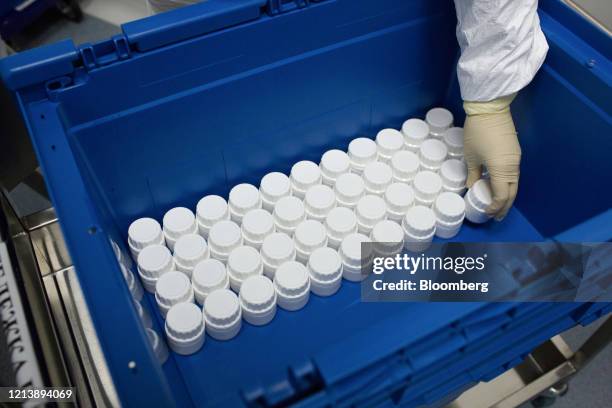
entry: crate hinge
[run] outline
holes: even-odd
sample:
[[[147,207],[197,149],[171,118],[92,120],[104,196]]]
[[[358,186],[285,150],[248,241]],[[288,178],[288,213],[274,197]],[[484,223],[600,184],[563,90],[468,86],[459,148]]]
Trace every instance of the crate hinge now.
[[[125,60],[131,58],[131,51],[126,35],[118,34],[107,40],[92,44],[87,43],[82,45],[78,48],[82,64],[85,69],[89,71],[96,68],[109,65],[116,62]]]

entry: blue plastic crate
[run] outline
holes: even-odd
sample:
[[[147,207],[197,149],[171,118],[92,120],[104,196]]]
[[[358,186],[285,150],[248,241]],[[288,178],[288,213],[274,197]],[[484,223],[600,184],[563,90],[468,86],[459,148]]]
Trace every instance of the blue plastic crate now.
[[[359,285],[345,282],[338,294],[327,299],[314,296],[305,309],[295,313],[280,310],[271,325],[256,328],[246,324],[236,339],[222,343],[208,337],[202,351],[187,357],[173,355],[162,368],[155,360],[108,240],[118,243],[125,259],[130,259],[124,243],[128,224],[137,216],[152,215],[159,219],[173,205],[192,207],[204,194],[225,194],[238,182],[256,183],[270,170],[288,172],[295,160],[318,160],[326,148],[346,148],[352,137],[374,136],[381,127],[398,127],[409,116],[422,116],[432,105],[450,106],[459,125],[463,119],[454,68],[458,52],[454,35],[455,19],[452,2],[444,0],[325,0],[319,1],[213,0],[124,25],[122,33],[106,41],[78,46],[66,41],[0,60],[0,74],[23,112],[118,393],[124,405],[270,406],[291,404],[312,407],[348,402],[351,394],[367,405],[404,406],[433,403],[477,381],[491,377],[517,363],[541,341],[573,325],[587,322],[610,310],[610,305],[570,304],[460,304],[360,303]],[[467,225],[456,239],[467,241],[538,241],[548,237],[564,241],[609,241],[612,237],[612,190],[603,189],[611,172],[612,79],[610,39],[558,0],[541,0],[540,17],[551,47],[547,60],[537,78],[512,104],[525,156],[518,204],[505,221],[476,227]],[[157,330],[164,326],[149,296],[144,304],[155,315]],[[135,361],[137,370],[130,370],[127,363]]]

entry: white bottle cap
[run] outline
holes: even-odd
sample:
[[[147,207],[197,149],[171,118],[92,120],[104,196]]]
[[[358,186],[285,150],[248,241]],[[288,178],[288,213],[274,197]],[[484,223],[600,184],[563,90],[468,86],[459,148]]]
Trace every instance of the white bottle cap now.
[[[453,158],[459,158],[463,157],[464,153],[464,132],[463,128],[457,127],[451,127],[444,132],[443,136],[443,140],[447,147],[449,156]]]
[[[287,234],[278,232],[270,235],[263,242],[261,250],[261,254],[264,266],[264,271],[265,275],[272,279],[279,265],[286,262],[295,260],[296,256],[296,250],[294,242]]]
[[[203,313],[206,324],[206,332],[213,338],[217,340],[228,340],[236,336],[239,332],[241,328],[242,313],[239,300],[237,295],[228,289],[219,289],[210,293],[206,298],[203,308]]]
[[[370,239],[365,235],[358,233],[353,233],[345,237],[342,242],[340,248],[340,254],[343,264],[343,277],[350,281],[357,282],[363,280],[367,276],[364,269],[362,274],[362,267],[367,269],[367,267],[371,261],[372,252],[371,251],[371,245],[364,247],[361,245],[364,243],[370,242]],[[366,248],[366,252],[362,251]]]
[[[152,245],[143,249],[138,256],[138,272],[144,287],[148,292],[153,293],[155,292],[155,285],[160,276],[174,269],[174,263],[172,255],[170,251],[167,247],[160,245]]]
[[[155,297],[159,308],[163,316],[165,317],[171,307],[176,304],[181,303],[193,303],[194,299],[194,295],[189,278],[183,273],[176,271],[170,271],[161,276],[156,283]]]
[[[437,198],[433,208],[437,219],[436,235],[441,238],[451,238],[458,233],[465,217],[466,207],[464,199],[456,193],[448,192],[444,192]]]
[[[138,315],[143,324],[144,328],[151,328],[152,326],[152,322],[150,314],[147,312],[139,302],[134,300],[134,305]]]
[[[363,234],[368,235],[371,231],[373,226],[379,222],[386,219],[387,209],[384,199],[379,196],[373,195],[365,195],[358,203],[355,212],[359,227],[359,232]]]
[[[436,219],[435,215],[432,209],[428,207],[418,205],[409,209],[404,218],[402,226],[407,237],[405,238],[427,239],[431,239],[435,233]]]
[[[354,208],[361,197],[365,196],[365,184],[362,177],[361,177],[356,174],[349,173],[341,175],[336,181],[335,188],[336,197],[339,206],[350,208]]]
[[[218,289],[229,289],[229,277],[226,271],[226,267],[221,261],[214,259],[206,259],[195,266],[192,276],[192,284],[196,301],[201,305],[202,305],[209,294]]]
[[[392,221],[388,220],[384,220],[377,223],[373,228],[370,237],[372,242],[400,244],[400,248],[404,238],[404,233],[400,225]]]
[[[243,241],[240,227],[233,221],[224,220],[215,224],[211,229],[209,233],[209,240],[208,242],[211,256],[225,263],[230,252],[234,249],[242,245]]]
[[[411,151],[404,150],[394,154],[391,160],[391,164],[394,180],[406,183],[411,183],[419,170],[420,164],[420,160],[417,154]]]
[[[442,108],[433,108],[427,112],[426,117],[426,121],[429,126],[430,130],[430,134],[435,137],[441,137],[442,133],[453,125],[453,116],[451,112],[446,109]]]
[[[390,166],[382,162],[371,162],[364,168],[363,175],[364,182],[365,184],[366,192],[370,194],[383,194],[386,189],[393,181],[393,173]]]
[[[311,291],[317,295],[322,296],[329,296],[337,292],[341,285],[342,273],[342,261],[337,251],[328,247],[316,249],[311,255],[308,262],[308,267],[311,283]]]
[[[150,245],[156,244],[161,245],[165,244],[164,237],[160,224],[155,220],[151,218],[140,218],[131,223],[128,230],[128,243],[133,257],[137,259],[139,252],[144,248]]]
[[[348,148],[348,153],[350,158],[352,171],[359,174],[363,171],[363,169],[367,164],[376,160],[377,158],[377,146],[375,142],[369,138],[361,137],[362,138],[357,138],[351,141]]]
[[[177,270],[184,273],[190,278],[193,269],[197,263],[209,257],[209,250],[205,239],[201,236],[197,234],[188,234],[183,236],[176,242],[174,250],[174,259]]]
[[[419,148],[422,143],[429,135],[429,125],[425,121],[416,118],[412,118],[405,121],[402,127],[402,131],[404,138],[405,145],[407,149],[413,152],[418,152]]]
[[[227,263],[227,269],[230,282],[230,286],[235,292],[239,292],[242,284],[249,277],[263,274],[263,265],[261,256],[257,250],[252,247],[246,246],[242,246],[233,250],[230,254]]]
[[[416,199],[422,203],[426,203],[427,206],[431,205],[442,189],[442,181],[440,175],[431,171],[425,170],[419,172],[416,176],[413,182],[413,186]]]
[[[164,364],[167,360],[169,353],[166,345],[157,333],[157,332],[150,328],[146,328],[146,333],[152,348],[156,357],[160,364]]]
[[[330,150],[324,153],[322,157],[319,165],[322,175],[323,183],[331,187],[333,187],[337,178],[341,175],[350,172],[350,159],[347,153],[340,150],[334,149],[335,150]]]
[[[430,170],[436,171],[440,168],[447,156],[447,148],[445,144],[439,140],[435,139],[428,139],[421,144],[420,150],[420,154],[421,166]]]
[[[220,221],[230,219],[230,214],[228,205],[226,201],[223,197],[216,195],[209,195],[202,198],[197,205],[196,210],[199,232],[203,237],[208,238],[208,234],[213,225]]]
[[[170,249],[174,251],[174,243],[182,236],[191,233],[196,233],[198,228],[196,223],[195,216],[192,211],[184,207],[176,207],[166,212],[163,218],[163,229],[167,244]]]
[[[377,255],[392,256],[401,253],[404,243],[404,232],[402,227],[394,221],[385,220],[378,223],[373,227],[370,238],[373,243],[372,245],[377,254]]]
[[[444,189],[455,192],[462,191],[465,187],[467,176],[467,167],[464,161],[454,159],[448,159],[442,165],[440,171],[440,175],[442,179]]]
[[[254,276],[245,280],[242,285],[239,295],[243,318],[249,323],[253,325],[259,326],[267,324],[273,319],[276,313],[276,292],[273,284],[271,280],[264,276]]]
[[[262,209],[256,209],[248,212],[243,218],[241,228],[245,244],[253,247],[258,250],[261,248],[261,245],[265,237],[269,235],[275,231],[274,219],[270,213]]]
[[[319,168],[313,161],[300,161],[293,165],[290,176],[293,194],[297,197],[303,199],[306,192],[309,188],[322,182],[321,170]]]
[[[402,218],[411,206],[414,205],[415,196],[413,188],[407,184],[403,183],[393,183],[386,189],[384,197],[387,208],[387,218],[397,222],[401,222]]]
[[[244,183],[236,185],[232,188],[229,194],[229,207],[232,221],[240,224],[244,215],[250,210],[257,209],[262,207],[262,202],[261,197],[257,188],[251,184]]]
[[[265,175],[260,182],[260,192],[263,203],[263,208],[271,212],[273,211],[274,204],[283,197],[291,195],[291,183],[289,177],[282,173],[278,172],[272,172]]]
[[[332,247],[337,249],[344,237],[352,233],[357,232],[358,226],[356,217],[353,211],[344,207],[335,207],[328,215],[325,221],[325,225],[328,236],[328,244]]]
[[[276,228],[278,231],[283,232],[291,236],[296,228],[306,217],[305,208],[303,203],[299,198],[292,196],[281,198],[275,205],[273,214]]]
[[[490,183],[487,179],[480,179],[473,184],[468,193],[473,204],[479,209],[484,210],[492,204],[492,193]]]
[[[299,225],[295,231],[294,238],[297,253],[297,257],[300,262],[307,262],[308,258],[313,251],[321,247],[325,247],[328,241],[327,232],[324,226],[321,222],[314,220],[306,220]]]
[[[281,264],[276,272],[274,279],[274,286],[277,296],[277,303],[279,307],[289,311],[295,311],[304,307],[307,303],[309,299],[310,287],[310,280],[307,268],[301,263],[295,261],[291,261]]]
[[[464,196],[466,207],[466,218],[473,223],[485,223],[492,217],[486,213],[486,210],[492,202],[492,195],[489,179],[481,179],[476,181]]]
[[[178,303],[169,310],[166,317],[165,326],[166,335],[170,348],[178,354],[187,355],[195,353],[202,347],[204,340],[205,325],[201,310],[194,303]]]
[[[304,203],[307,217],[319,221],[323,221],[327,215],[336,205],[336,196],[333,190],[329,186],[323,185],[315,185],[317,186],[310,187],[306,193]]]
[[[383,129],[377,134],[376,139],[378,154],[382,161],[388,162],[395,153],[403,149],[404,145],[404,138],[401,132],[395,129]]]

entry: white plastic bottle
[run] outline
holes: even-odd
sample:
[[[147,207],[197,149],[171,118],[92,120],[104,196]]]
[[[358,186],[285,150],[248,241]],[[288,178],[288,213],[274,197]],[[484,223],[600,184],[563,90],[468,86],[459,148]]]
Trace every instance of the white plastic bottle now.
[[[128,243],[133,259],[136,261],[141,250],[150,245],[165,245],[165,241],[161,226],[157,221],[151,218],[139,218],[130,224],[128,231]]]
[[[419,153],[419,157],[421,162],[420,168],[436,172],[440,169],[442,163],[446,160],[447,154],[447,147],[443,142],[437,139],[428,139],[422,143]]]
[[[476,181],[464,196],[466,211],[466,218],[473,223],[484,223],[493,218],[486,213],[486,209],[492,204],[492,195],[489,179],[481,179]]]
[[[371,244],[362,245],[371,241],[366,235],[358,233],[353,233],[345,237],[341,243],[339,252],[343,263],[343,278],[349,281],[356,282],[361,281],[367,277],[367,272],[372,260]]]
[[[402,127],[402,131],[404,138],[405,149],[414,153],[418,153],[421,143],[429,137],[429,125],[424,121],[420,119],[415,118],[411,118],[404,122]]]
[[[256,209],[248,212],[243,218],[241,227],[244,243],[244,244],[252,247],[258,250],[260,249],[264,239],[269,235],[275,232],[274,218],[269,212],[263,209]]]
[[[430,136],[437,138],[442,138],[444,131],[453,126],[453,116],[451,112],[444,108],[439,107],[431,109],[427,112],[426,117],[426,121],[429,126],[430,130]]]
[[[391,166],[393,174],[393,180],[397,182],[403,182],[401,183],[411,184],[413,180],[420,168],[420,159],[415,152],[404,150],[394,154],[391,160]]]
[[[351,141],[348,148],[348,153],[350,158],[351,168],[351,172],[358,174],[362,173],[366,165],[377,160],[377,147],[376,142],[368,138],[360,137]]]
[[[326,185],[317,185],[308,189],[305,196],[304,205],[307,218],[318,221],[323,222],[329,213],[336,205],[336,195],[332,189],[332,188]]]
[[[402,133],[395,129],[382,129],[377,135],[376,139],[378,155],[378,160],[387,163],[391,162],[391,157],[397,152],[402,150],[404,147],[404,138]]]
[[[209,294],[218,289],[230,289],[229,278],[225,266],[221,261],[214,259],[206,259],[195,266],[192,276],[192,285],[194,292],[194,297],[198,304],[202,305]]]
[[[465,202],[463,198],[456,193],[448,192],[444,192],[437,197],[433,208],[436,218],[436,236],[440,238],[447,239],[453,238],[455,236],[459,233],[465,217]]]
[[[233,221],[224,220],[217,223],[210,230],[208,243],[210,251],[210,255],[215,259],[226,262],[231,251],[243,244],[243,239],[240,227]]]
[[[328,236],[328,245],[337,250],[341,242],[347,235],[357,232],[358,228],[357,219],[353,211],[345,207],[335,207],[328,215],[325,221],[325,225]]]
[[[342,262],[340,256],[336,250],[328,247],[315,250],[310,256],[307,267],[309,272],[311,284],[311,291],[318,296],[330,296],[337,292],[341,285],[342,277]]]
[[[175,207],[165,213],[163,220],[163,230],[167,246],[172,251],[174,251],[174,246],[177,240],[184,235],[197,233],[198,228],[195,216],[192,211],[184,207]]]
[[[310,288],[310,280],[307,268],[301,263],[294,261],[289,261],[280,265],[276,272],[273,283],[277,294],[277,305],[283,309],[290,311],[295,311],[304,307],[309,302]]]
[[[346,173],[350,172],[350,159],[347,153],[337,149],[333,149],[324,153],[321,159],[319,166],[321,171],[323,184],[333,188],[338,177]]]
[[[408,209],[414,205],[415,197],[413,188],[405,183],[397,182],[390,185],[385,192],[384,197],[387,209],[387,219],[395,222],[400,223]]]
[[[438,174],[427,170],[423,170],[418,173],[413,182],[413,187],[415,194],[415,204],[422,205],[428,207],[432,206],[435,200],[442,190],[442,179]]]
[[[142,283],[145,289],[150,293],[154,293],[157,281],[163,274],[175,269],[175,267],[172,255],[170,251],[166,246],[160,245],[150,245],[143,249],[140,253],[137,261],[138,265],[137,269]]]
[[[170,271],[161,276],[158,280],[156,284],[155,296],[158,307],[163,317],[165,317],[172,306],[179,303],[194,303],[194,293],[189,278],[183,273],[176,271]]]
[[[441,177],[444,191],[452,192],[461,195],[463,195],[466,189],[467,174],[468,174],[465,162],[456,159],[449,159],[443,163],[439,173]]]
[[[387,213],[387,208],[384,199],[377,195],[371,195],[371,194],[363,197],[359,202],[356,208],[355,213],[358,223],[358,231],[365,235],[369,235],[374,225],[381,221],[386,219]]]
[[[297,256],[297,261],[304,263],[306,263],[311,253],[316,249],[327,246],[328,241],[327,232],[324,225],[320,222],[315,220],[305,220],[297,228],[294,234],[294,239]]]
[[[208,239],[209,232],[213,225],[220,221],[230,219],[229,207],[226,201],[223,197],[216,195],[208,195],[199,200],[196,209],[197,224],[198,226],[199,234]]]
[[[205,239],[201,236],[197,234],[188,234],[181,237],[175,244],[174,259],[176,270],[182,272],[189,278],[191,278],[192,272],[196,264],[210,256],[209,249]]]
[[[263,275],[263,265],[261,256],[257,250],[248,246],[242,246],[233,250],[228,257],[227,266],[227,271],[229,276],[230,286],[232,290],[238,293],[241,289],[242,283],[247,279],[253,276]]]
[[[291,183],[289,177],[282,173],[278,172],[272,172],[265,175],[261,180],[259,189],[262,200],[263,207],[267,212],[272,212],[277,201],[284,197],[291,195]]]
[[[229,211],[230,209],[231,220],[240,225],[245,214],[252,210],[262,208],[262,200],[258,189],[251,184],[244,183],[236,185],[232,188],[229,194]]]
[[[406,214],[402,223],[403,230],[405,235],[404,240],[406,250],[413,252],[421,252],[427,250],[430,246],[435,233],[436,223],[436,218],[432,209],[428,207],[418,205],[411,208]]]
[[[276,304],[277,296],[272,281],[264,275],[250,277],[245,280],[242,285],[239,296],[239,300],[241,305],[243,319],[253,325],[260,326],[268,324],[274,317],[276,313]]]
[[[228,340],[236,336],[240,331],[242,324],[242,312],[238,296],[233,292],[227,289],[218,289],[209,294],[206,298],[203,309],[203,317],[206,324],[206,332],[213,338],[217,340]]]
[[[306,219],[306,215],[304,203],[297,197],[293,196],[289,196],[281,199],[276,203],[273,214],[276,230],[284,233],[290,236],[293,236],[294,231],[300,223]]]
[[[277,232],[270,235],[263,242],[261,250],[261,254],[264,267],[264,274],[272,280],[274,277],[277,269],[282,263],[296,260],[296,250],[294,241],[291,237],[284,233]]]
[[[173,306],[168,312],[165,323],[165,331],[169,346],[175,353],[183,355],[188,355],[196,353],[203,345],[205,338],[205,325],[201,310],[194,303],[180,303]]]
[[[290,176],[292,190],[292,194],[300,199],[304,199],[307,190],[311,187],[322,183],[322,177],[320,168],[313,161],[300,161],[293,165]]]
[[[365,195],[365,184],[363,178],[356,174],[350,173],[341,175],[337,180],[335,186],[335,192],[338,206],[344,207],[352,209],[356,206],[358,201]]]
[[[402,249],[404,245],[404,232],[401,226],[395,222],[388,220],[384,220],[379,222],[374,226],[370,235],[370,240],[372,241],[373,249],[377,256],[391,257],[402,252]]]
[[[393,172],[390,166],[385,163],[376,161],[369,164],[364,168],[363,176],[366,192],[365,194],[382,195],[386,189],[393,181]]]
[[[454,159],[461,160],[464,155],[464,132],[463,128],[457,127],[452,127],[443,132],[443,140],[448,150],[448,154],[449,158]]]

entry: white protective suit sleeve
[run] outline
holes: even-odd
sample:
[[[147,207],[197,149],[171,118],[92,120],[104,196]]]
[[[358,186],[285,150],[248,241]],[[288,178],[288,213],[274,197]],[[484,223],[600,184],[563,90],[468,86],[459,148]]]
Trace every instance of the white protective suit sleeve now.
[[[538,0],[454,0],[458,21],[456,33],[461,50],[461,54],[458,64],[458,78],[463,100],[483,102],[516,93],[527,85],[533,78],[541,66],[548,50],[548,45],[541,29],[537,10]]]

